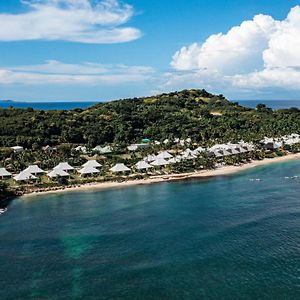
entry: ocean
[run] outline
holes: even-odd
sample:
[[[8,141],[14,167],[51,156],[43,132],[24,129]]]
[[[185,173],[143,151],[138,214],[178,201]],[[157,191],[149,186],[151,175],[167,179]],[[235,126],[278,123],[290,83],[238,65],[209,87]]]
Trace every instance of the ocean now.
[[[18,108],[32,108],[42,110],[67,110],[79,108],[83,109],[94,105],[99,102],[92,102],[88,101],[84,102],[17,102],[13,101],[11,102],[1,101],[0,99],[0,108],[7,108],[11,107]],[[273,109],[278,109],[295,107],[300,108],[300,100],[237,100],[238,103],[246,107],[255,108],[257,104],[261,103],[265,104]]]
[[[20,102],[10,101],[8,102],[4,101],[0,101],[0,108],[7,108],[11,107],[18,108],[31,108],[41,110],[69,110],[79,108],[83,109],[91,106],[96,104],[98,102],[45,102]]]
[[[0,299],[6,300],[25,299],[165,299],[298,299],[300,292],[300,261],[299,257],[300,233],[300,179],[286,179],[285,177],[300,176],[300,161],[292,161],[255,168],[233,175],[209,179],[130,187],[122,189],[42,195],[16,200],[11,204],[7,212],[0,217]],[[250,180],[258,178],[262,181]]]

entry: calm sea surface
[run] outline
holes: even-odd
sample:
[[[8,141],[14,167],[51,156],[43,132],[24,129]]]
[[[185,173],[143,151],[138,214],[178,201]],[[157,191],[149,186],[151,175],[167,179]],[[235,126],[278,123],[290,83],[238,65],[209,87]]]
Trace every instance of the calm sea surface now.
[[[232,176],[215,178],[210,180],[169,183],[112,190],[44,195],[14,201],[7,212],[0,217],[0,299],[129,299],[269,299],[299,299],[300,291],[300,179],[285,179],[285,176],[300,175],[300,162],[288,162],[254,169]],[[252,180],[259,177],[261,181]]]
[[[92,106],[98,102],[4,102],[0,100],[0,107],[3,108],[13,107],[16,108],[31,108],[45,110],[66,110],[78,108],[82,108],[83,109]],[[242,105],[248,107],[255,108],[257,104],[263,103],[270,107],[274,109],[288,108],[295,107],[300,108],[300,100],[267,100],[269,101],[263,100],[239,100],[235,101]]]
[[[8,102],[0,101],[0,107],[3,108],[7,108],[11,107],[18,108],[30,108],[42,110],[68,110],[72,109],[81,108],[83,109],[91,106],[96,104],[98,102],[13,102]]]

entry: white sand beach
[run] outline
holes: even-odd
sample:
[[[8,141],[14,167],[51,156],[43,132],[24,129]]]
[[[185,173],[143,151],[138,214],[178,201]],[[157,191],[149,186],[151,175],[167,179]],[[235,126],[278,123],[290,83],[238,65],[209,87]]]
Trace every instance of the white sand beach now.
[[[136,185],[143,185],[159,183],[176,181],[201,178],[208,178],[218,176],[224,176],[247,170],[253,168],[266,165],[275,163],[279,163],[292,160],[300,160],[300,152],[295,154],[289,154],[285,156],[261,160],[262,161],[253,161],[249,163],[238,166],[224,166],[217,168],[213,170],[207,170],[199,171],[191,173],[173,174],[154,176],[145,179],[131,180],[129,179],[125,181],[121,182],[101,182],[85,184],[77,186],[66,187],[62,188],[58,188],[51,190],[34,192],[23,195],[22,197],[30,197],[35,195],[71,192],[78,191],[87,191],[108,189],[119,188],[123,188]]]

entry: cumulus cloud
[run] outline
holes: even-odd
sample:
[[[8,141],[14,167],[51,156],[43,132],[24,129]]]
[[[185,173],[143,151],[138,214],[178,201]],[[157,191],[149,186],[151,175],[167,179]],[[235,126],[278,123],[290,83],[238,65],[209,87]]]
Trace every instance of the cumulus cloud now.
[[[240,25],[232,28],[226,33],[215,34],[209,37],[204,43],[200,44],[195,43],[181,49],[174,54],[171,64],[176,71],[167,75],[168,79],[165,83],[165,86],[175,87],[180,81],[187,82],[187,77],[193,84],[197,83],[201,86],[215,89],[221,86],[230,92],[239,89],[243,91],[261,92],[265,89],[275,88],[300,90],[300,5],[292,8],[285,20],[275,20],[271,16],[263,15],[257,15],[251,20],[242,22]]]
[[[134,13],[133,7],[127,4],[121,3],[117,0],[20,0],[27,8],[26,12],[17,14],[0,13],[0,41],[44,40],[60,40],[87,43],[101,44],[127,42],[137,39],[141,36],[141,32],[135,28],[121,26],[131,19]]]
[[[144,66],[109,65],[99,64],[86,62],[81,64],[68,64],[57,61],[49,61],[40,65],[16,66],[12,67],[0,68],[0,84],[5,85],[14,84],[37,85],[45,85],[49,84],[60,85],[96,85],[100,84],[109,85],[116,85],[126,83],[134,83],[149,80],[155,72],[153,68]]]

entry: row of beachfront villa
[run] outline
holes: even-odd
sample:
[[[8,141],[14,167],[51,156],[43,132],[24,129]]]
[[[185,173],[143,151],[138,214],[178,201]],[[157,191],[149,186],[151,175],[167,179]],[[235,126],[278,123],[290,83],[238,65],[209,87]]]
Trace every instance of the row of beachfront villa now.
[[[257,148],[253,144],[242,141],[238,143],[217,144],[209,148],[199,147],[193,150],[189,148],[180,151],[175,154],[173,150],[163,151],[157,154],[150,154],[130,168],[122,163],[118,163],[110,168],[109,170],[112,174],[121,173],[125,173],[147,171],[152,168],[162,168],[167,166],[167,165],[179,163],[188,160],[194,160],[204,154],[210,157],[219,158],[252,152]],[[47,172],[43,170],[36,165],[29,165],[26,169],[15,175],[12,174],[4,168],[0,168],[0,179],[13,178],[16,182],[33,181],[37,179],[41,175],[45,175],[52,180],[65,177],[70,177],[71,173],[77,173],[82,177],[98,175],[102,166],[100,163],[95,160],[89,160],[79,168],[75,168],[66,162],[59,163],[58,165],[51,170]],[[263,148],[276,150],[284,144],[289,145],[300,143],[300,135],[296,134],[292,134],[275,139],[265,137],[261,142]],[[112,148],[107,146],[100,149],[107,153],[112,153]],[[136,151],[139,147],[136,149],[131,148],[131,151]],[[186,143],[190,143],[192,141],[183,141]],[[165,143],[170,141],[164,140]]]
[[[131,152],[149,148],[153,145],[159,146],[160,145],[177,145],[181,147],[190,147],[192,144],[193,146],[191,138],[183,139],[176,138],[172,140],[166,139],[161,142],[156,140],[152,142],[148,139],[144,139],[142,143],[138,143],[132,144],[127,146],[127,150]],[[300,135],[293,133],[294,134],[286,135],[281,137],[275,138],[264,137],[260,142],[262,146],[263,145],[265,149],[277,149],[285,145],[292,145],[300,143]],[[90,153],[107,154],[113,153],[115,149],[110,145],[103,146],[103,147],[99,145],[89,150],[88,147],[81,145],[78,146],[73,149],[84,154]],[[53,152],[57,150],[56,148],[48,145],[41,149],[47,152]],[[26,150],[21,146],[15,146],[10,148],[17,153]],[[210,149],[224,148],[226,149],[230,143],[222,145],[215,145]]]
[[[260,141],[264,146],[267,149],[273,150],[274,149],[278,149],[284,145],[290,145],[288,146],[294,145],[300,143],[300,135],[298,134],[290,134],[292,135],[288,135],[277,138],[272,138],[264,137],[264,139]]]
[[[131,168],[122,163],[117,163],[108,170],[112,173],[126,173],[138,171],[147,171],[152,168],[161,168],[171,164],[179,163],[183,161],[197,159],[201,154],[205,153],[211,157],[220,157],[250,152],[254,150],[254,146],[251,144],[241,142],[237,144],[219,144],[207,149],[200,147],[193,150],[188,148],[180,152],[176,155],[171,153],[171,151],[163,151],[157,154],[151,154],[143,158],[143,160],[139,161]],[[77,172],[82,177],[97,175],[100,172],[101,164],[95,160],[89,160],[79,168],[75,168],[66,162],[59,163],[58,165],[51,170],[47,172],[43,170],[37,165],[30,165],[24,170],[14,176],[4,168],[0,168],[0,178],[4,179],[13,177],[16,182],[33,181],[39,178],[38,176],[46,174],[52,181],[58,178],[69,177],[71,172]]]

